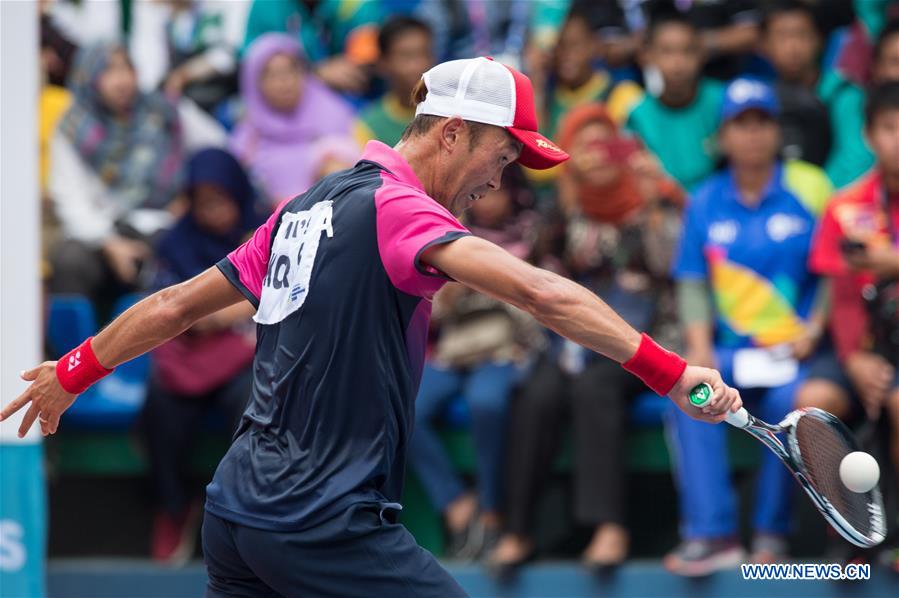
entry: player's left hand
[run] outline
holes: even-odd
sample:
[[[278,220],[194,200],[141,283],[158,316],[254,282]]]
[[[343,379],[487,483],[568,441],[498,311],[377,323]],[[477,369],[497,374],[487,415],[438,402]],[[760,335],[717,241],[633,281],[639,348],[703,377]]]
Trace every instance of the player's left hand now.
[[[738,411],[742,406],[742,402],[739,392],[725,384],[717,370],[702,367],[688,366],[668,395],[682,411],[695,419],[709,423],[719,423],[724,421],[727,413]],[[693,388],[701,383],[708,383],[713,389],[712,399],[703,407],[699,408],[690,402],[689,395]]]
[[[59,419],[63,412],[73,404],[77,396],[66,392],[59,383],[56,373],[56,361],[47,361],[33,369],[23,372],[21,376],[23,380],[32,381],[31,385],[17,398],[8,404],[0,413],[0,421],[5,420],[27,404],[31,404],[24,417],[18,431],[18,437],[24,437],[35,421],[39,419],[42,434],[46,436],[56,432],[59,424]]]

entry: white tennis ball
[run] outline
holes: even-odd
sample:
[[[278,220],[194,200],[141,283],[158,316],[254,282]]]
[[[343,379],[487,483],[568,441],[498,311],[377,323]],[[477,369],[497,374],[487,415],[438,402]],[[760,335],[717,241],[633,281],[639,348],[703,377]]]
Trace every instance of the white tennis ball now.
[[[846,487],[853,492],[860,493],[868,492],[877,485],[880,473],[878,463],[870,454],[860,451],[848,453],[842,460],[839,467],[839,472],[841,480]]]

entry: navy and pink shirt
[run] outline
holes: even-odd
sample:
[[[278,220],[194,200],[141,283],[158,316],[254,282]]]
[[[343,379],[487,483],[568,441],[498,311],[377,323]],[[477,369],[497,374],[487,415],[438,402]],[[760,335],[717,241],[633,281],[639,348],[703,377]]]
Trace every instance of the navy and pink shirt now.
[[[424,249],[470,234],[449,211],[428,196],[408,163],[394,149],[373,140],[355,167],[326,177],[303,194],[282,204],[252,238],[217,264],[222,273],[256,307],[257,341],[252,395],[234,439],[208,487],[206,509],[217,516],[252,527],[294,532],[323,522],[356,502],[395,503],[400,499],[416,395],[424,359],[432,296],[448,279],[419,260]]]

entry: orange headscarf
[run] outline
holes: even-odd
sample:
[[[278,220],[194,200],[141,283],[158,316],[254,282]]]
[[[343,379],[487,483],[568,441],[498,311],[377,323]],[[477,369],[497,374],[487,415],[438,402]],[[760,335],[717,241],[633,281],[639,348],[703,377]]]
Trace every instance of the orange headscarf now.
[[[590,218],[613,224],[619,224],[634,214],[644,203],[644,199],[639,189],[635,176],[629,167],[622,165],[621,173],[613,182],[603,186],[588,185],[571,176],[573,166],[566,162],[564,178],[569,179],[568,185],[572,185],[582,212]],[[586,125],[597,122],[604,124],[612,129],[616,138],[620,133],[620,128],[601,103],[589,103],[575,107],[566,115],[561,123],[558,138],[560,147],[571,154],[575,135]],[[667,189],[671,182],[663,179],[664,191],[669,192],[677,188]]]

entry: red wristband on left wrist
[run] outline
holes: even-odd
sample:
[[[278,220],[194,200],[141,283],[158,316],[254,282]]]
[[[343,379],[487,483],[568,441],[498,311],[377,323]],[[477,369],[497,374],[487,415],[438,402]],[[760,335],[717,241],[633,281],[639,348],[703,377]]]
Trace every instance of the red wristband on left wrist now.
[[[92,349],[91,342],[93,337],[89,337],[80,345],[59,359],[56,365],[56,374],[62,388],[70,394],[80,394],[93,384],[112,372],[114,370],[105,368],[97,359]]]
[[[623,368],[640,378],[648,387],[661,396],[667,396],[680,378],[687,366],[687,362],[675,353],[667,350],[659,345],[648,335],[644,333],[641,337],[641,342],[635,355],[622,365]]]

